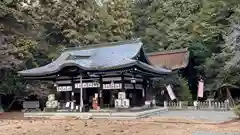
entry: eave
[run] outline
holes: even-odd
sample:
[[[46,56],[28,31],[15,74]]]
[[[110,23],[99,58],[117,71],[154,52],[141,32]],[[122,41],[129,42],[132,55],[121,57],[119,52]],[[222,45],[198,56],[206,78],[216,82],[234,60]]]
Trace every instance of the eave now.
[[[189,53],[188,48],[183,48],[185,49],[180,49],[167,51],[155,52],[149,53],[147,54],[148,58],[154,67],[161,67],[166,68],[172,70],[176,70],[186,68],[188,64],[189,60]]]

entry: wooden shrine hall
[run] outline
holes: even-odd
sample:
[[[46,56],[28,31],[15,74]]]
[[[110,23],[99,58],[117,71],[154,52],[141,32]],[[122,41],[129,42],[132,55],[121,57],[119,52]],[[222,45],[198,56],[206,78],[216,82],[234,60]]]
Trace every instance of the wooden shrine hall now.
[[[111,43],[91,45],[87,46],[73,48],[65,50],[56,60],[47,65],[32,69],[17,72],[26,79],[37,80],[45,80],[54,82],[59,96],[58,101],[61,103],[74,102],[74,106],[78,106],[81,112],[88,109],[82,109],[85,108],[91,108],[94,101],[101,108],[107,107],[114,108],[126,108],[145,105],[145,101],[151,100],[148,92],[151,85],[151,80],[160,77],[164,75],[168,75],[172,71],[159,67],[155,67],[148,59],[142,48],[142,42],[138,39],[136,40],[124,41]],[[78,108],[72,107],[74,108],[78,110]]]

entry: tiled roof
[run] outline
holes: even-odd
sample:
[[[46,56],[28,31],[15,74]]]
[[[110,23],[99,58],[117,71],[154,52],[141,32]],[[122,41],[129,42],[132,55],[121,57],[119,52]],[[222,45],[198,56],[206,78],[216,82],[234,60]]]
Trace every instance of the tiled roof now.
[[[156,67],[160,67],[169,69],[174,70],[184,68],[188,65],[189,59],[189,53],[187,48],[183,49],[181,49],[169,51],[156,52],[150,53],[147,54],[148,58],[152,64]]]
[[[147,70],[151,70],[152,72],[162,74],[160,73],[165,73],[170,72],[170,70],[166,70],[162,68],[155,68],[150,65],[145,64],[141,63],[134,59],[135,56],[139,53],[142,48],[142,42],[139,40],[133,40],[129,41],[125,41],[112,43],[95,45],[91,46],[74,48],[65,50],[61,55],[61,56],[51,63],[45,66],[37,68],[21,71],[19,73],[20,75],[25,76],[38,76],[56,73],[66,66],[76,66],[83,70],[89,71],[94,70],[102,71],[102,70],[122,68],[124,67],[135,66],[133,65],[138,66],[142,68],[146,68]]]

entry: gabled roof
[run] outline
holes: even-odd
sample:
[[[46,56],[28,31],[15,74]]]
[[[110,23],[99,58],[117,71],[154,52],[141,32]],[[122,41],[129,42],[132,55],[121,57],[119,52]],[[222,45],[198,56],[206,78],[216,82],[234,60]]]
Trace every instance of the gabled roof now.
[[[189,52],[187,48],[183,49],[181,49],[168,51],[164,51],[158,52],[148,53],[148,58],[154,67],[160,67],[172,70],[181,69],[187,67],[189,60]]]
[[[134,58],[138,55],[142,48],[142,42],[138,39],[136,40],[124,41],[120,42],[101,44],[83,47],[81,47],[69,49],[65,51],[61,54],[61,56],[51,63],[47,65],[40,67],[32,69],[22,71],[18,72],[20,75],[25,76],[40,76],[52,74],[56,73],[62,69],[63,68],[69,66],[76,66],[83,70],[88,71],[102,71],[106,70],[115,69],[127,68],[133,66],[135,66],[145,70],[150,71],[150,69],[152,73],[160,74],[164,74],[172,71],[161,68],[155,68],[152,66],[137,60]]]

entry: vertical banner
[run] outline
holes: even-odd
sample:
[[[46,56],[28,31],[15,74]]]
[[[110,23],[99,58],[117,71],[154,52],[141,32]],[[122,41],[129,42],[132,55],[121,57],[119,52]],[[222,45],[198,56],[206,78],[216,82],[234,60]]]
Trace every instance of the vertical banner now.
[[[166,86],[166,88],[171,99],[172,100],[176,99],[176,97],[171,87],[171,85],[167,85],[169,86]]]
[[[198,97],[199,97],[203,98],[204,88],[204,83],[202,79],[201,79],[198,84]]]

